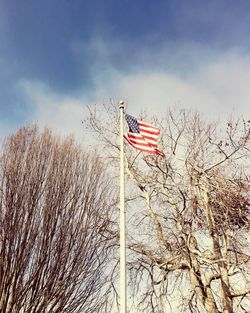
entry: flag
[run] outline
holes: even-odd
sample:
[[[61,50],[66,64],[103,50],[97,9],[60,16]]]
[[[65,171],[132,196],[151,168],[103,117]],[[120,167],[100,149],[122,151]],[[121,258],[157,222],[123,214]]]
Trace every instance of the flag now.
[[[160,156],[165,156],[164,153],[159,150],[157,144],[157,139],[160,133],[160,130],[154,126],[150,124],[140,120],[138,120],[132,116],[127,114],[125,114],[125,118],[128,125],[128,134],[123,137],[128,141],[128,142],[131,146],[138,150],[151,154],[162,155]]]

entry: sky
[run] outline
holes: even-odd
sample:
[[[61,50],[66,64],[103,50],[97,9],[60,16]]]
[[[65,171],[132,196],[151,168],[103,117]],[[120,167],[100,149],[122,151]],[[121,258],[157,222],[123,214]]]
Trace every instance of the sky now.
[[[144,109],[151,115],[162,115],[170,106],[198,110],[208,119],[216,119],[231,116],[250,118],[250,39],[250,2],[246,0],[171,0],[98,0],[0,0],[0,139],[21,126],[36,122],[41,126],[48,126],[62,133],[74,133],[80,139],[84,132],[81,122],[86,117],[86,106],[94,104],[101,105],[110,101],[117,102],[123,98],[130,114],[136,115]]]

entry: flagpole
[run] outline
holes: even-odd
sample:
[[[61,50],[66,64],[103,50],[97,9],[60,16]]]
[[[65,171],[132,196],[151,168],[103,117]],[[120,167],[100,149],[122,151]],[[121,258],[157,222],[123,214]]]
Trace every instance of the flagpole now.
[[[125,194],[124,175],[125,177],[124,170],[124,140],[123,136],[124,128],[123,124],[124,118],[124,102],[120,100],[119,104],[120,112],[120,313],[127,313],[127,302],[126,269],[126,223],[125,200]]]

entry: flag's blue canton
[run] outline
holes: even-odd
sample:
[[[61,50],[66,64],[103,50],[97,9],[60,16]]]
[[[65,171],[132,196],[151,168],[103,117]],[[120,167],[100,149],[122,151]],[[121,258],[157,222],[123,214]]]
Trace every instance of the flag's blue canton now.
[[[137,121],[134,117],[127,114],[125,116],[127,123],[129,127],[129,131],[133,133],[140,133],[139,126],[139,125]]]

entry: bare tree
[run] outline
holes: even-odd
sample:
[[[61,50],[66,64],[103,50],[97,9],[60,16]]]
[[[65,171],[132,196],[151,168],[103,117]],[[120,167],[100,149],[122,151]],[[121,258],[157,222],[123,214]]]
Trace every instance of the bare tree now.
[[[132,288],[130,292],[139,303],[140,311],[147,312],[204,312],[217,313],[248,312],[250,307],[249,232],[249,210],[250,204],[249,193],[250,121],[240,120],[236,122],[229,121],[224,130],[217,124],[208,124],[196,113],[170,110],[162,120],[144,118],[160,127],[162,131],[161,146],[167,157],[144,155],[128,147],[126,148],[127,192],[127,206],[129,218],[128,228],[129,268]],[[108,124],[103,125],[96,110],[91,109],[88,124],[91,129],[95,131],[108,151],[107,156],[115,161],[118,157],[119,146],[114,135],[118,134],[117,117]],[[112,108],[108,108],[109,120]]]
[[[63,140],[55,136],[47,129],[40,133],[36,126],[21,128],[13,135],[6,139],[0,158],[0,309],[1,313],[76,312],[101,312],[105,306],[107,289],[105,271],[112,239],[112,227],[111,220],[116,194],[103,163],[98,155],[87,153],[75,143],[73,138],[69,137]]]

